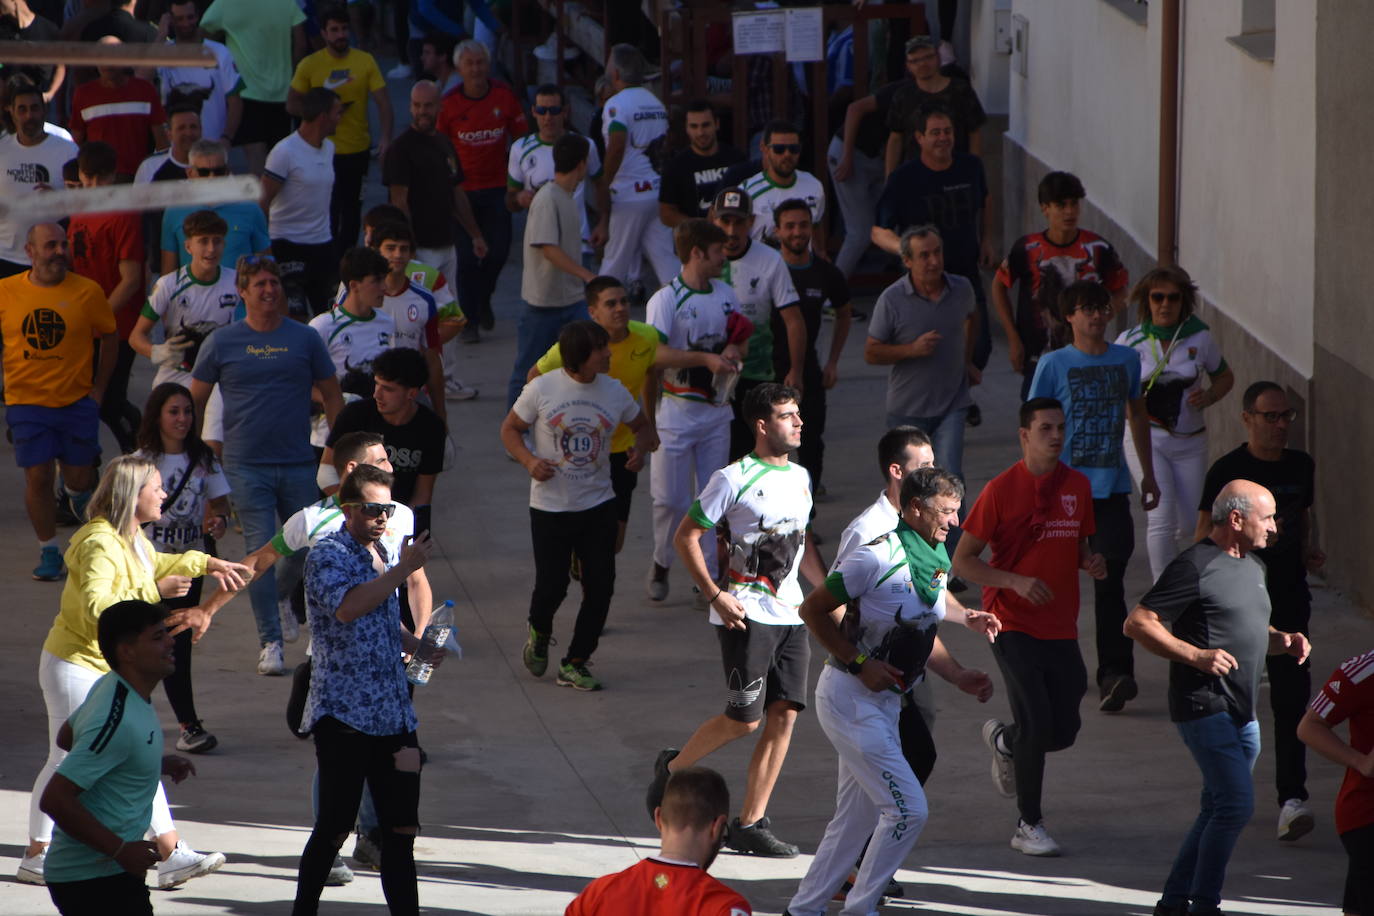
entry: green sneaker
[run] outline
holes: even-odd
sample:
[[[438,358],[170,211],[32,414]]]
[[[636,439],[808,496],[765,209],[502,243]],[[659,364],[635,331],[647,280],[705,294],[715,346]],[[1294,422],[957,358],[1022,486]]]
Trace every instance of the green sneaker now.
[[[536,677],[540,677],[546,672],[548,663],[548,646],[554,642],[550,634],[540,634],[531,625],[527,640],[524,644],[522,656],[525,667]]]
[[[584,691],[593,691],[602,689],[602,683],[588,671],[588,662],[578,663],[579,664],[566,663],[560,664],[556,682],[559,686],[565,686]]]

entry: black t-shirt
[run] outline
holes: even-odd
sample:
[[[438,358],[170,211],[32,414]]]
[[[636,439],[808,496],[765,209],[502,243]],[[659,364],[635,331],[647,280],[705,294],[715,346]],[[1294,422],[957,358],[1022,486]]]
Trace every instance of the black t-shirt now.
[[[157,29],[149,23],[140,21],[123,9],[116,9],[86,24],[80,35],[80,40],[93,42],[110,35],[116,36],[124,43],[151,43],[156,39]]]
[[[816,346],[823,319],[823,309],[827,306],[834,308],[849,304],[850,292],[843,273],[830,262],[814,257],[806,267],[789,267],[790,275],[798,296],[798,306],[807,329],[806,362],[803,371],[804,384],[809,385],[821,376],[821,366]],[[790,353],[787,343],[787,334],[780,310],[774,309],[770,318],[774,340],[773,351],[776,380],[784,379],[790,367]]]
[[[908,228],[924,224],[933,224],[939,229],[943,244],[945,267],[948,272],[973,279],[977,277],[981,222],[980,215],[988,194],[982,160],[971,154],[955,152],[950,168],[940,171],[932,170],[918,158],[899,166],[890,176],[878,203],[876,224],[899,233]]]
[[[28,41],[58,41],[60,36],[60,29],[53,21],[36,14],[29,26],[18,30],[18,39]],[[12,70],[5,68],[4,73],[8,76],[17,71],[28,76],[40,90],[46,92],[51,86],[56,67],[52,64],[36,64],[17,67]]]
[[[410,127],[388,147],[383,166],[383,185],[407,187],[407,200],[417,247],[444,248],[452,245],[454,237],[453,189],[464,180],[463,170],[449,139],[438,132],[425,134]]]
[[[718,191],[725,186],[726,167],[744,160],[744,153],[721,142],[715,154],[708,156],[701,156],[689,148],[678,153],[665,164],[661,176],[659,202],[673,205],[689,218],[705,217]]]
[[[1255,457],[1243,442],[1239,447],[1217,459],[1207,473],[1198,510],[1209,513],[1220,490],[1232,480],[1248,480],[1267,488],[1275,498],[1277,513],[1276,522],[1278,531],[1276,544],[1255,551],[1268,567],[1268,589],[1276,604],[1291,597],[1308,598],[1303,547],[1305,514],[1314,502],[1315,461],[1306,452],[1285,448],[1279,461],[1265,461]]]
[[[1234,657],[1238,666],[1220,677],[1179,662],[1170,662],[1169,687],[1170,718],[1174,722],[1193,721],[1225,710],[1238,725],[1255,719],[1255,698],[1268,647],[1270,603],[1265,584],[1265,565],[1252,551],[1239,559],[1227,553],[1208,538],[1188,548],[1170,563],[1150,591],[1140,601],[1140,605],[1155,612],[1170,627],[1175,638],[1202,649],[1223,649]]]
[[[346,433],[361,431],[375,432],[383,436],[389,459],[393,467],[394,483],[391,496],[398,502],[411,506],[418,476],[439,473],[443,466],[445,432],[443,424],[429,407],[419,404],[415,416],[408,422],[399,426],[388,423],[379,413],[374,400],[366,398],[346,405],[339,415],[325,442],[330,448]]]
[[[969,134],[981,128],[987,118],[975,91],[967,81],[951,78],[944,90],[934,93],[926,92],[913,80],[907,80],[894,94],[887,109],[887,130],[902,134],[904,143],[902,160],[911,159],[917,152],[914,139],[915,115],[922,106],[929,104],[939,105],[950,112],[955,130],[955,150],[966,154],[969,150]]]

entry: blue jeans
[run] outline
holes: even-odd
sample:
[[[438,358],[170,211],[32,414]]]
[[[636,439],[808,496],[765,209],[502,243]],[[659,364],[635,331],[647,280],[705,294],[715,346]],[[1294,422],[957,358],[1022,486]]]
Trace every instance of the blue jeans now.
[[[1225,711],[1199,719],[1175,724],[1201,771],[1203,778],[1199,815],[1186,836],[1165,884],[1161,903],[1171,906],[1185,905],[1191,900],[1195,912],[1206,912],[1219,906],[1227,864],[1238,838],[1253,813],[1254,801],[1252,770],[1260,751],[1260,731],[1256,720],[1238,726]]]
[[[318,499],[318,490],[315,480],[316,469],[313,463],[287,464],[261,464],[231,463],[225,465],[224,470],[232,491],[233,501],[243,528],[246,549],[251,552],[265,545],[289,516]],[[282,641],[279,613],[276,569],[269,569],[248,588],[261,646]]]
[[[525,384],[528,371],[549,349],[557,343],[560,331],[570,321],[589,318],[586,301],[580,301],[564,307],[540,307],[524,304],[517,328],[517,350],[514,364],[508,387],[508,409],[514,404]]]
[[[942,416],[930,417],[916,417],[891,414],[887,416],[888,429],[902,425],[916,426],[926,432],[931,439],[936,466],[962,478],[962,457],[968,407],[960,407],[952,410]],[[946,543],[947,552],[952,558],[960,535],[960,530],[956,528],[950,531]],[[959,516],[961,523],[967,513],[962,502]]]

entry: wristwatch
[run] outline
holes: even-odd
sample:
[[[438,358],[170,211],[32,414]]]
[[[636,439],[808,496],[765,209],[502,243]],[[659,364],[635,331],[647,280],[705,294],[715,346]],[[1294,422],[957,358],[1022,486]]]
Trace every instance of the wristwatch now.
[[[861,673],[863,663],[868,659],[867,653],[861,652],[845,666],[847,671],[851,674],[857,676]]]

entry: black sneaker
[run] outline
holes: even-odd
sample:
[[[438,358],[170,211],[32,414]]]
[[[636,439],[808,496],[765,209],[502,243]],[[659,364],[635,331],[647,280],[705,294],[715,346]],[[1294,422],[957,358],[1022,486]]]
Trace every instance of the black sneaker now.
[[[1122,711],[1127,701],[1135,699],[1138,694],[1138,687],[1133,677],[1129,675],[1114,675],[1108,677],[1101,685],[1099,710],[1108,713],[1114,713]]]
[[[1189,916],[1186,904],[1182,905],[1167,905],[1162,902],[1158,902],[1154,908],[1152,916]]]
[[[742,826],[738,818],[733,819],[729,828],[726,845],[737,852],[763,857],[778,858],[792,858],[798,856],[800,851],[798,846],[781,841],[771,832],[769,818],[764,817],[749,827]]]
[[[646,792],[646,806],[650,819],[653,819],[655,810],[661,805],[663,797],[670,774],[668,764],[679,754],[679,750],[675,748],[665,748],[659,752],[654,763],[653,778]]]
[[[970,405],[966,414],[966,423],[968,427],[976,427],[980,425],[982,421],[981,410],[979,406],[975,403]]]
[[[217,746],[217,738],[204,729],[201,722],[197,720],[182,727],[176,745],[177,749],[189,753],[206,753]]]
[[[61,527],[68,527],[79,526],[84,523],[78,516],[67,493],[64,490],[56,496],[56,511],[55,520],[57,525]]]

